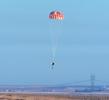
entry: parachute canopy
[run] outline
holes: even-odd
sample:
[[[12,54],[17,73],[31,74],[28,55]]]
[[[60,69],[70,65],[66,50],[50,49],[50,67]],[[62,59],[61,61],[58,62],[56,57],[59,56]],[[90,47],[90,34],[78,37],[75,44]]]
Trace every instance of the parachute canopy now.
[[[49,15],[50,20],[51,19],[58,20],[63,20],[64,18],[64,14],[62,12],[58,11],[52,11]]]

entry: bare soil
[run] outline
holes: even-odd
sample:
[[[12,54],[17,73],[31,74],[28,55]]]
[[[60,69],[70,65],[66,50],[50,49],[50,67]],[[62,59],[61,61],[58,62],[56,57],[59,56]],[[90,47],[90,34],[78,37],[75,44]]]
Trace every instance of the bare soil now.
[[[56,94],[52,95],[54,94],[50,95],[52,94],[48,95],[47,93],[47,95],[39,94],[23,94],[19,93],[21,94],[9,93],[1,93],[0,96],[0,100],[109,100],[109,96],[102,96],[104,95],[100,96],[100,95],[97,96],[93,95],[95,96],[88,95],[82,96],[84,95],[80,96],[75,96],[61,95],[54,95]]]

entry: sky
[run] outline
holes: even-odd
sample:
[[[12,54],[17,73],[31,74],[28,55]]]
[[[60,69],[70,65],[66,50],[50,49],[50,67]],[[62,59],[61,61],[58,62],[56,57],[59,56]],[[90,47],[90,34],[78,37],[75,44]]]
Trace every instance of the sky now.
[[[109,0],[52,0],[1,0],[0,3],[0,84],[57,84],[72,83],[76,81],[86,80],[90,79],[90,74],[94,74],[98,80],[108,81],[109,83],[109,78],[106,76],[109,76],[109,36]],[[50,32],[48,14],[54,10],[58,10],[63,12],[65,17],[63,21],[61,26],[62,32],[59,38],[59,42],[56,54],[56,64],[53,70],[50,69],[51,63],[51,45]]]

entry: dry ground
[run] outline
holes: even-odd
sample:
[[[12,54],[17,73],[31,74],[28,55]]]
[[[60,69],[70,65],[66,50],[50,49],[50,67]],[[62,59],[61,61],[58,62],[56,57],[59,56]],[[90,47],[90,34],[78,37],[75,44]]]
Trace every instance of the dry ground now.
[[[101,95],[97,96],[74,96],[60,95],[44,95],[40,94],[42,95],[38,94],[17,94],[13,93],[15,94],[11,93],[1,93],[0,96],[0,100],[109,100],[109,96],[102,96],[104,95],[100,96]]]

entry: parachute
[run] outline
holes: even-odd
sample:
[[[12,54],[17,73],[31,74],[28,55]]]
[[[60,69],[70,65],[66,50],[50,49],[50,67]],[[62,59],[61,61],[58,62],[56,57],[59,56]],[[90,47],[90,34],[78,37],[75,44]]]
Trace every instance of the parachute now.
[[[52,11],[49,15],[50,20],[51,19],[58,20],[63,20],[64,18],[64,14],[62,12],[56,11]]]
[[[51,11],[49,15],[50,23],[50,30],[52,45],[52,68],[55,64],[56,58],[56,53],[58,45],[59,40],[59,36],[62,32],[61,31],[62,21],[64,18],[64,14],[62,12],[58,11],[52,11],[52,13]]]

